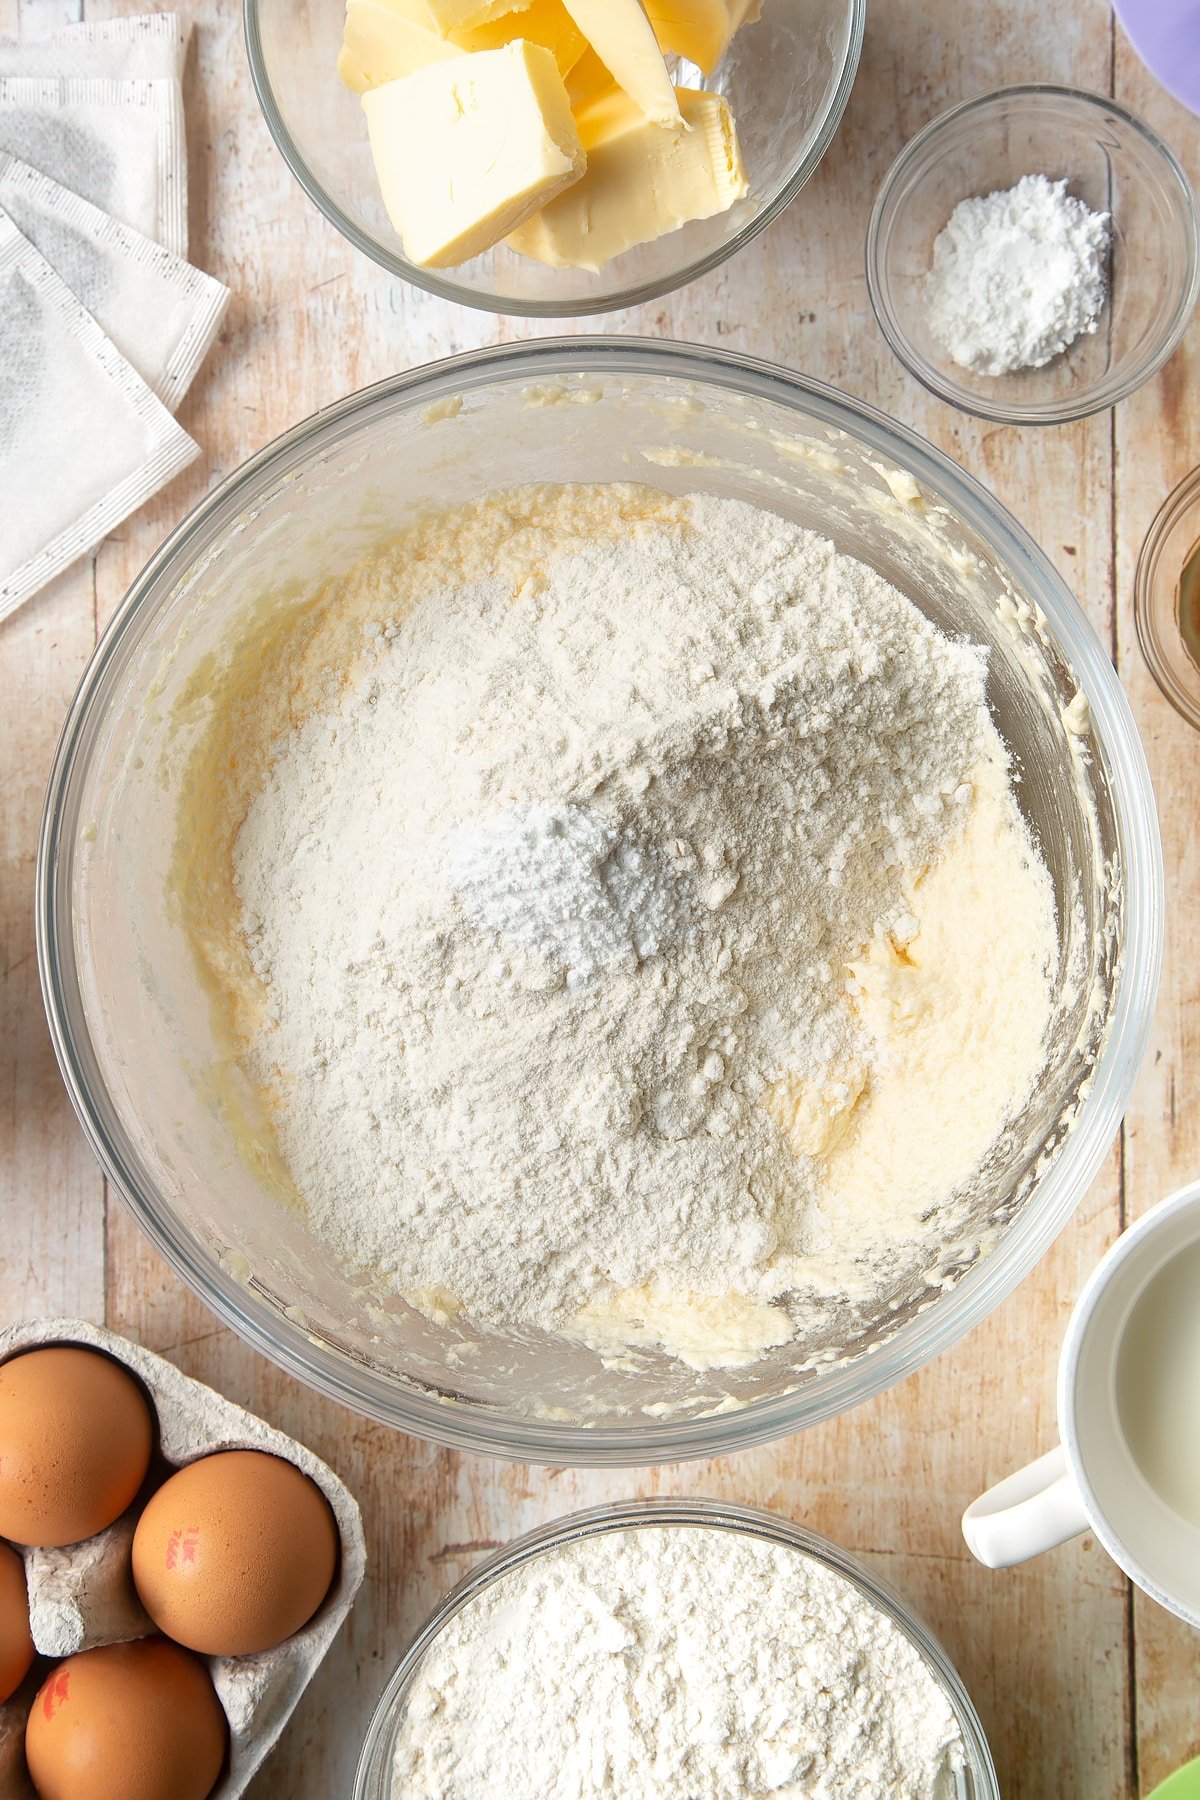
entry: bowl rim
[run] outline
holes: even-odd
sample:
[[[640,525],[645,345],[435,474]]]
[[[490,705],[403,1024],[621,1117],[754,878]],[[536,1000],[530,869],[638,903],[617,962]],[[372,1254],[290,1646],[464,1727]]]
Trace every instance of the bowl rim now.
[[[485,1590],[541,1556],[574,1542],[630,1530],[674,1528],[725,1531],[798,1552],[850,1583],[893,1622],[915,1648],[951,1706],[965,1741],[977,1800],[1001,1800],[998,1779],[984,1729],[960,1674],[937,1637],[898,1591],[840,1545],[777,1512],[699,1496],[653,1496],[598,1505],[549,1520],[495,1550],[474,1567],[436,1604],[405,1650],[372,1712],[355,1774],[353,1800],[388,1800],[390,1769],[405,1691],[430,1649],[450,1621]]]
[[[1200,298],[1200,209],[1195,188],[1175,153],[1151,126],[1115,99],[1085,89],[1050,83],[1022,83],[991,90],[962,101],[935,116],[905,143],[880,182],[869,218],[865,243],[866,282],[871,305],[882,334],[902,366],[934,397],[966,415],[1001,424],[1044,426],[1071,423],[1109,409],[1144,385],[1172,356],[1185,335]],[[883,274],[883,225],[894,195],[913,162],[947,130],[969,116],[1018,99],[1037,104],[1044,99],[1065,100],[1086,110],[1097,109],[1116,115],[1140,137],[1160,161],[1180,195],[1188,223],[1188,278],[1169,327],[1155,350],[1135,364],[1124,377],[1041,403],[1006,404],[982,395],[944,375],[922,356],[902,327],[890,301],[889,284]]]
[[[827,111],[807,150],[775,194],[727,242],[656,280],[631,284],[597,301],[523,301],[471,288],[435,270],[411,264],[400,251],[387,252],[350,217],[314,176],[287,125],[277,102],[264,55],[259,16],[260,0],[242,0],[244,36],[252,83],[267,130],[301,188],[322,215],[346,241],[381,269],[435,296],[487,314],[535,319],[565,319],[595,316],[660,299],[718,268],[752,241],[785,211],[819,166],[839,126],[857,76],[866,28],[867,0],[846,0],[849,18],[845,56]]]
[[[1028,1273],[1069,1219],[1109,1150],[1149,1037],[1162,957],[1164,882],[1161,842],[1149,770],[1127,699],[1098,636],[1056,570],[1028,533],[977,481],[931,445],[864,402],[780,366],[734,352],[659,340],[610,336],[532,340],[472,351],[385,378],[298,423],[231,472],[182,520],[136,578],[97,644],[63,724],[49,779],[36,867],[36,936],[40,983],[54,1048],[70,1099],[102,1168],[159,1254],[224,1323],[288,1373],[354,1411],[451,1447],[527,1461],[578,1466],[619,1466],[687,1460],[762,1443],[844,1412],[932,1360],[983,1319]],[[250,1292],[183,1226],[148,1178],[100,1079],[79,997],[70,881],[79,820],[64,814],[64,798],[103,718],[113,663],[138,642],[142,614],[153,616],[175,577],[193,564],[202,546],[302,461],[316,457],[367,421],[514,380],[579,376],[663,377],[771,402],[816,424],[844,432],[913,473],[978,533],[1037,602],[1074,670],[1106,751],[1125,868],[1127,938],[1107,1036],[1079,1120],[1016,1223],[938,1304],[913,1319],[873,1352],[734,1411],[681,1420],[636,1418],[617,1425],[562,1424],[445,1399],[391,1379],[311,1338],[306,1328]]]
[[[1173,488],[1157,511],[1140,549],[1134,577],[1134,617],[1136,633],[1143,658],[1159,690],[1177,712],[1193,729],[1200,730],[1200,701],[1182,685],[1166,649],[1160,627],[1160,610],[1155,603],[1157,570],[1167,540],[1189,510],[1194,508],[1200,500],[1200,466],[1188,472]]]

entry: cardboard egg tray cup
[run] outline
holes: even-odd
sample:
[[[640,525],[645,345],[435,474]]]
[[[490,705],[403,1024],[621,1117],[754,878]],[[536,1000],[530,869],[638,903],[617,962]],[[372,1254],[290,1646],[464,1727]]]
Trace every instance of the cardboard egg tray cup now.
[[[240,1658],[204,1657],[229,1725],[229,1756],[224,1774],[210,1800],[237,1800],[268,1755],[348,1613],[365,1571],[365,1547],[359,1507],[339,1477],[302,1445],[134,1343],[82,1320],[54,1319],[23,1323],[0,1332],[0,1363],[17,1351],[69,1343],[106,1352],[138,1378],[152,1401],[158,1424],[157,1448],[174,1469],[221,1450],[261,1450],[290,1461],[319,1487],[332,1509],[341,1540],[340,1560],[332,1587],[316,1614],[301,1630],[275,1649]],[[132,1542],[142,1496],[123,1516],[98,1535],[65,1549],[23,1549],[34,1645],[41,1656],[60,1659],[92,1647],[146,1637],[156,1629],[138,1602],[131,1575]],[[0,1707],[0,1798],[13,1800],[33,1793],[24,1771],[23,1739],[30,1702],[46,1671],[35,1668],[10,1702]]]

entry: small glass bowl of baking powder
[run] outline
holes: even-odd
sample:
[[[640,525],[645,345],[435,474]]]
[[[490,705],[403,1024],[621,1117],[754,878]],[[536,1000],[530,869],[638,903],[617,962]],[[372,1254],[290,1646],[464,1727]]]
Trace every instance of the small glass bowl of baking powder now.
[[[881,184],[869,223],[865,258],[868,287],[880,326],[897,357],[931,393],[967,413],[1008,424],[1061,424],[1103,410],[1136,390],[1158,370],[1179,344],[1200,296],[1200,212],[1189,180],[1172,152],[1146,125],[1109,98],[1057,86],[1030,85],[1000,90],[964,103],[937,117],[906,145]],[[1038,175],[1067,183],[1067,191],[1094,213],[1111,217],[1106,299],[1093,331],[1086,331],[1045,364],[998,375],[979,373],[953,360],[931,326],[929,277],[936,240],[961,200],[1009,191],[1025,177]]]
[[[797,1554],[847,1582],[911,1643],[952,1713],[962,1743],[962,1766],[939,1777],[935,1800],[1000,1800],[998,1780],[983,1728],[962,1680],[941,1645],[895,1590],[837,1545],[774,1513],[703,1499],[652,1498],[594,1507],[545,1524],[484,1559],[445,1597],[415,1635],[382,1694],[368,1728],[355,1779],[353,1800],[403,1800],[393,1781],[393,1768],[407,1708],[427,1658],[447,1626],[487,1589],[526,1568],[532,1561],[598,1536],[645,1529],[725,1531]]]

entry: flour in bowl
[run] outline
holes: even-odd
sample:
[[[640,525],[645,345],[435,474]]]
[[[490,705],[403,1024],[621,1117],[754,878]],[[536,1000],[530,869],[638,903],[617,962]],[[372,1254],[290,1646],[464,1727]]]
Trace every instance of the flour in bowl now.
[[[719,1529],[644,1527],[586,1537],[548,1551],[495,1581],[449,1621],[422,1660],[406,1698],[393,1766],[393,1800],[505,1800],[514,1795],[537,1795],[540,1800],[739,1800],[775,1794],[826,1800],[953,1800],[966,1756],[961,1731],[947,1698],[916,1647],[880,1607],[845,1577],[795,1549]]]
[[[228,996],[248,1069],[270,1098],[278,1146],[312,1227],[340,1257],[432,1314],[461,1309],[484,1325],[575,1333],[596,1344],[661,1344],[697,1367],[740,1364],[847,1311],[866,1323],[937,1274],[944,1247],[961,1239],[980,1163],[1031,1092],[1043,1062],[1057,944],[1052,888],[1013,799],[1007,757],[987,711],[983,652],[949,640],[877,574],[784,518],[727,500],[606,487],[522,490],[425,521],[311,602],[245,672],[241,705],[227,704],[215,750],[228,859],[214,858],[219,904],[200,944]]]

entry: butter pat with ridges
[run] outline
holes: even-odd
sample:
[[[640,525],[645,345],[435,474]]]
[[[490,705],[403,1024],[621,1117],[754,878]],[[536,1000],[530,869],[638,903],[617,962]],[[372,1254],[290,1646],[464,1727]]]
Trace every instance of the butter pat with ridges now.
[[[648,119],[662,126],[677,127],[680,119],[679,108],[662,53],[640,0],[564,0],[564,4],[585,38],[609,71],[615,84],[623,90]]]
[[[710,75],[723,55],[736,31],[760,17],[761,0],[645,0],[647,14],[656,40],[663,51],[677,54],[694,63],[705,76]]]
[[[650,123],[624,92],[614,89],[581,107],[575,115],[588,166],[582,178],[509,235],[510,248],[551,266],[600,270],[610,259],[637,244],[653,240],[691,221],[719,214],[748,192],[748,183],[729,107],[718,94],[680,88],[676,91],[684,125],[674,131]]]
[[[421,266],[450,267],[481,254],[578,180],[585,168],[585,156],[555,59],[545,47],[518,40],[503,48],[430,64],[401,80],[368,91],[363,98],[372,152],[388,216],[403,239],[406,256]]]
[[[421,0],[404,10],[387,0],[348,0],[343,41],[337,71],[347,87],[358,93],[405,77],[427,64],[463,56],[463,49],[438,35]]]

